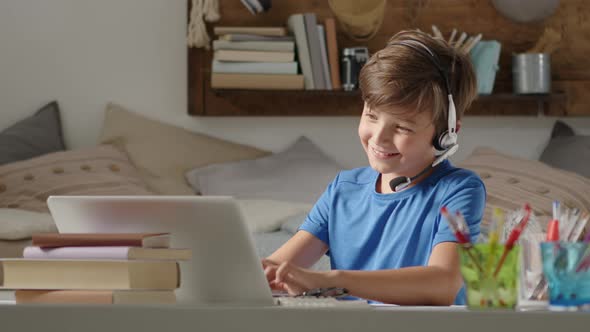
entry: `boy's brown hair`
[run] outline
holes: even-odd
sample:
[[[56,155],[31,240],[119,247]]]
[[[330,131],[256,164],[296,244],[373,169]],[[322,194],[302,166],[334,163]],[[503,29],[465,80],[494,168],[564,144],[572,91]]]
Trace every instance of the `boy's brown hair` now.
[[[410,47],[395,43],[412,39],[423,43],[437,58],[442,68],[447,71],[450,92],[453,96],[458,121],[477,95],[476,77],[468,55],[459,53],[444,40],[438,39],[419,31],[401,31],[391,38],[386,47],[375,53],[363,67],[360,74],[359,83],[363,99],[371,109],[391,109],[392,105],[410,112],[399,115],[404,116],[411,116],[417,112],[431,111],[437,136],[448,128],[448,100],[444,80],[435,64],[426,56],[428,51],[420,52]],[[416,48],[423,48],[418,44]]]

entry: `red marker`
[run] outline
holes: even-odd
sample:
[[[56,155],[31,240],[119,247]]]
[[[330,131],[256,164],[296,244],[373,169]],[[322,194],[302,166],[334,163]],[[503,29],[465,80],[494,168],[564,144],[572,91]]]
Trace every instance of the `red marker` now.
[[[525,211],[525,214],[521,220],[514,228],[511,232],[505,244],[504,249],[493,276],[496,277],[502,267],[508,253],[514,246],[516,242],[520,236],[522,232],[528,223],[531,212],[531,207],[527,202],[524,207]]]
[[[465,250],[469,257],[480,273],[483,273],[483,269],[481,265],[472,252],[473,246],[469,239],[469,234],[464,233],[462,230],[462,223],[467,228],[465,221],[459,218],[463,218],[461,214],[457,211],[457,217],[452,216],[449,212],[447,208],[443,206],[441,209],[441,213],[443,217],[447,220],[458,242]]]
[[[546,241],[551,242],[555,242],[559,241],[559,202],[554,200],[553,205],[553,218],[548,224],[547,228]]]

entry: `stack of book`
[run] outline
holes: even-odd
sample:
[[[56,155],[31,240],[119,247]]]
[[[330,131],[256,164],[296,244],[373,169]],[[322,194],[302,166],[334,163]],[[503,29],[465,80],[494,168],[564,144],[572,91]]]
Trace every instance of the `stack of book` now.
[[[220,37],[212,42],[214,52],[212,64],[212,72],[211,87],[216,88],[261,89],[304,89],[303,76],[298,74],[298,66],[295,60],[295,44],[292,36],[288,36],[286,28],[280,27],[214,27],[214,34]]]
[[[176,302],[174,290],[180,286],[180,270],[177,261],[191,259],[190,249],[170,249],[170,233],[104,234],[64,234],[44,233],[33,235],[32,246],[25,248],[22,259],[1,259],[0,280],[4,289],[14,289],[16,303],[73,303],[96,304],[150,304],[161,303],[170,304]]]
[[[212,88],[254,89],[295,89],[340,90],[341,84],[335,18],[327,18],[320,25],[315,13],[292,14],[287,21],[288,29],[283,27],[215,27],[214,32],[219,38],[213,41],[212,79],[211,84]]]

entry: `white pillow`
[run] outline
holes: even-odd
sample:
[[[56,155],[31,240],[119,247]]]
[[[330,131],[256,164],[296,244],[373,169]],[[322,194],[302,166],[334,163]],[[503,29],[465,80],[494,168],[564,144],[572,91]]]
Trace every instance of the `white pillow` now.
[[[285,150],[267,157],[250,160],[246,160],[216,164],[194,169],[186,173],[187,180],[195,190],[199,189],[203,195],[226,195],[233,196],[239,199],[264,199],[313,204],[317,200],[342,168],[334,161],[326,155],[311,141],[304,137],[300,137],[297,141]]]
[[[265,233],[279,230],[285,221],[286,222],[291,216],[309,212],[313,204],[268,200],[238,200],[238,204],[240,207],[245,220],[252,233]]]
[[[43,213],[17,209],[4,208],[0,208],[0,240],[11,240],[30,239],[33,233],[50,232],[58,232],[52,217],[49,213]]]

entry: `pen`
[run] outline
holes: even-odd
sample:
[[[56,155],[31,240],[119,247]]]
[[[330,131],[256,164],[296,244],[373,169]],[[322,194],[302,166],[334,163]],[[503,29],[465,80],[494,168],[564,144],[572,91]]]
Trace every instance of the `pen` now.
[[[510,233],[508,238],[505,243],[503,252],[501,257],[494,272],[493,276],[496,277],[501,269],[508,254],[513,248],[516,242],[520,236],[522,232],[526,226],[529,220],[531,212],[531,207],[527,202],[524,207],[525,213],[521,220],[514,228]]]
[[[465,233],[467,229],[467,225],[463,217],[459,212],[456,217],[453,217],[444,205],[441,209],[442,216],[446,218],[454,234],[462,248],[464,248],[469,257],[478,270],[483,274],[483,269],[474,255],[472,251],[473,246],[469,239],[469,235]],[[465,231],[462,230],[464,227]]]
[[[548,223],[547,228],[546,241],[550,242],[559,241],[559,217],[560,219],[559,213],[560,205],[559,201],[553,201],[553,219]]]
[[[467,237],[463,232],[461,229],[461,227],[457,221],[449,212],[447,208],[443,206],[441,209],[441,214],[445,217],[449,224],[453,232],[459,243],[460,244],[469,246],[470,242]]]

